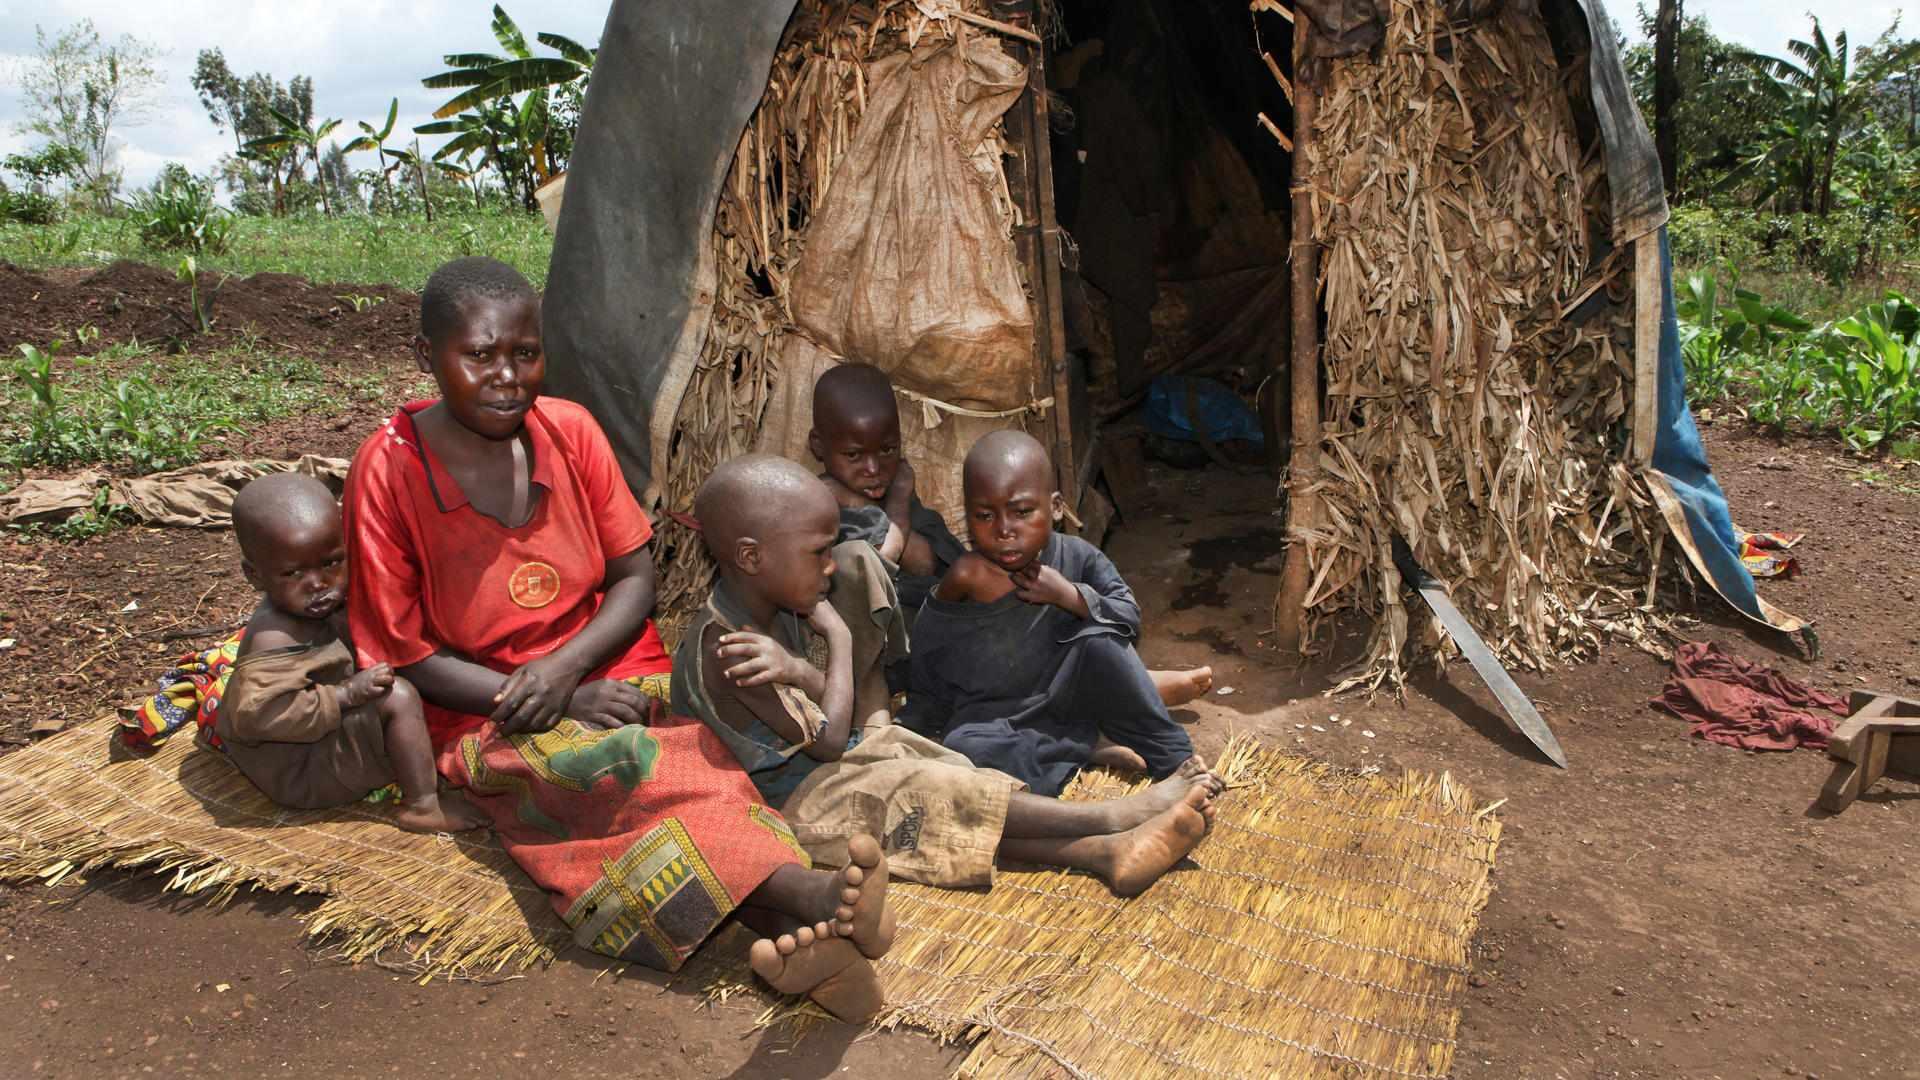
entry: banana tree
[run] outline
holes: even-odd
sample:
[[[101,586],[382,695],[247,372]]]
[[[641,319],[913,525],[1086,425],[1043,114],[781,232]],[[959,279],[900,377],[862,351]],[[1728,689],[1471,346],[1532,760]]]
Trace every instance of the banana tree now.
[[[448,70],[422,81],[427,88],[462,90],[433,113],[436,120],[445,122],[495,103],[513,111],[515,140],[533,170],[533,187],[552,177],[570,152],[571,132],[557,129],[552,120],[556,92],[577,101],[590,77],[598,53],[565,36],[546,32],[537,33],[536,40],[555,51],[556,56],[535,56],[523,32],[499,5],[494,5],[491,29],[503,54],[473,53],[445,55]],[[527,95],[516,104],[513,98]]]
[[[305,150],[316,171],[315,183],[321,197],[324,212],[329,216],[333,215],[330,193],[321,166],[320,146],[342,122],[338,119],[330,119],[314,124],[303,124],[276,108],[269,107],[268,111],[280,128],[278,132],[247,142],[246,149],[260,151],[282,149],[294,151],[297,160],[298,151]]]
[[[1920,42],[1913,42],[1854,66],[1845,30],[1829,41],[1815,16],[1810,39],[1787,42],[1792,60],[1755,53],[1743,53],[1743,58],[1761,77],[1757,87],[1791,120],[1800,136],[1797,149],[1802,159],[1796,163],[1802,211],[1816,209],[1823,218],[1831,210],[1834,174],[1842,142],[1860,129],[1871,116],[1873,98],[1884,79],[1920,58]]]
[[[374,151],[381,167],[379,172],[381,189],[391,209],[393,202],[390,181],[391,174],[404,160],[404,151],[388,147],[385,142],[393,133],[396,124],[398,103],[397,97],[392,100],[384,125],[377,130],[365,121],[356,122],[363,133],[345,145],[343,151],[347,153]]]

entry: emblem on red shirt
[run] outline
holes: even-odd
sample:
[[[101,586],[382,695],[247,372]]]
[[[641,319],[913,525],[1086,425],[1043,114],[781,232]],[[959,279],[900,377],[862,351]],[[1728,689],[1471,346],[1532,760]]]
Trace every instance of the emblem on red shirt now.
[[[559,575],[553,567],[545,562],[533,561],[521,565],[512,572],[508,584],[509,594],[514,603],[524,608],[535,609],[546,606],[558,596],[560,585]]]

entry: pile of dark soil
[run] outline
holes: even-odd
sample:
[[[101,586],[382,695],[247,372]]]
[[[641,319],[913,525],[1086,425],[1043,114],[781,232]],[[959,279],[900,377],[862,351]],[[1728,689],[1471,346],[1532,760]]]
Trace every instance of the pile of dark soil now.
[[[210,296],[214,325],[207,335],[198,333],[187,285],[166,269],[122,260],[98,270],[54,270],[39,274],[0,262],[0,343],[10,353],[18,343],[43,346],[60,339],[72,355],[77,332],[91,326],[100,336],[85,346],[87,352],[133,341],[179,351],[203,352],[249,342],[314,358],[405,350],[417,327],[418,301],[413,293],[386,285],[315,284],[294,275],[265,273],[239,278],[204,272],[196,276],[196,287],[204,304]],[[356,311],[351,296],[378,298]]]

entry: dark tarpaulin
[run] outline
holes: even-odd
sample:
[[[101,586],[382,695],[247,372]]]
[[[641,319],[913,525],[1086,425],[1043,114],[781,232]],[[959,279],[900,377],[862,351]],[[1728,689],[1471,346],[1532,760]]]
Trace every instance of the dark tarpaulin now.
[[[550,267],[543,317],[549,391],[587,406],[606,430],[631,487],[641,493],[653,488],[655,453],[664,443],[711,313],[714,274],[711,234],[719,193],[746,122],[764,92],[773,56],[795,0],[728,0],[727,4],[616,0],[606,23],[570,166]]]

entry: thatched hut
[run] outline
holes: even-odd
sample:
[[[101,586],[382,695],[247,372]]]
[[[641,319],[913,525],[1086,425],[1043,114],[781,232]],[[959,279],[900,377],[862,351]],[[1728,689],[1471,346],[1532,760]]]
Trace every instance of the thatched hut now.
[[[1598,0],[898,0],[741,0],[722,6],[615,1],[587,101],[549,278],[547,333],[555,391],[589,404],[610,432],[633,484],[659,513],[666,625],[704,590],[712,573],[686,517],[695,488],[717,461],[757,448],[803,455],[812,378],[849,357],[890,369],[900,392],[906,442],[928,504],[957,517],[959,456],[983,430],[1021,425],[1051,444],[1076,527],[1104,530],[1112,514],[1099,477],[1129,450],[1101,433],[1157,373],[1198,371],[1241,383],[1263,411],[1291,539],[1274,618],[1283,640],[1312,652],[1318,625],[1337,613],[1365,613],[1375,628],[1359,681],[1398,680],[1410,641],[1439,642],[1407,609],[1387,545],[1398,532],[1509,660],[1533,667],[1584,654],[1612,635],[1647,640],[1664,579],[1695,572],[1747,614],[1789,631],[1800,625],[1756,598],[1682,400],[1658,170]]]

